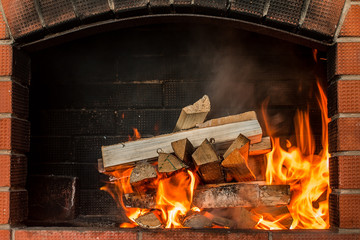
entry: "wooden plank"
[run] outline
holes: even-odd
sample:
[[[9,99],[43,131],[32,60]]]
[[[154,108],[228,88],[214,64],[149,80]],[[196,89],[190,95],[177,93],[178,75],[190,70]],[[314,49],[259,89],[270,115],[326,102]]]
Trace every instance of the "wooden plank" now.
[[[127,142],[125,143],[102,147],[102,156],[105,169],[125,164],[132,164],[137,161],[154,158],[158,156],[157,150],[160,148],[164,152],[172,153],[173,151],[171,145],[172,142],[186,138],[192,143],[194,147],[198,147],[205,138],[214,138],[217,143],[221,143],[233,141],[240,133],[250,139],[251,143],[261,142],[262,130],[257,120],[251,120],[249,121],[232,123],[214,127],[204,128],[200,128],[169,134],[161,135],[156,137]]]
[[[219,184],[218,186],[210,187],[206,187],[203,189],[199,189],[195,191],[193,202],[194,206],[201,208],[216,208],[239,207],[247,207],[268,206],[287,205],[290,200],[290,187],[287,185],[265,185],[241,183],[235,183],[233,184]]]
[[[251,144],[249,150],[249,155],[260,155],[268,153],[272,150],[271,141],[270,137],[263,137],[261,141],[262,142]]]
[[[219,183],[224,182],[224,176],[222,171],[221,164],[220,160],[214,148],[210,142],[206,139],[203,142],[192,155],[192,157],[194,161],[195,166],[196,166],[201,177],[205,183]]]
[[[175,132],[188,129],[193,128],[197,125],[195,124],[203,123],[205,119],[211,108],[210,103],[209,97],[205,94],[204,96],[192,105],[187,106],[183,108],[181,112],[173,132]]]
[[[248,111],[250,112],[240,113],[242,114],[232,115],[215,119],[213,119],[206,121],[207,122],[197,124],[196,127],[201,128],[209,127],[218,126],[231,123],[246,121],[253,120],[257,120],[256,112],[254,111]]]

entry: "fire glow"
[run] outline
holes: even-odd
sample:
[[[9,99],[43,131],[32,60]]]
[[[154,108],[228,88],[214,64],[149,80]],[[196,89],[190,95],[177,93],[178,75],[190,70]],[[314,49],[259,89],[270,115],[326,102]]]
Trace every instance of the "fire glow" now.
[[[262,110],[267,131],[271,137],[272,145],[272,151],[266,155],[267,160],[266,175],[266,183],[279,185],[284,184],[290,185],[292,197],[288,208],[293,220],[290,229],[324,229],[329,228],[328,197],[330,193],[329,182],[328,162],[330,156],[328,152],[328,132],[327,125],[329,121],[327,114],[327,99],[322,88],[318,82],[319,95],[317,99],[321,111],[322,125],[321,151],[315,155],[315,142],[310,125],[309,109],[302,111],[298,110],[294,118],[296,138],[293,142],[286,140],[286,147],[281,146],[279,138],[272,137],[273,132],[266,117],[266,103]],[[145,192],[150,188],[156,191],[156,210],[152,212],[164,223],[164,228],[183,228],[181,221],[189,212],[202,212],[191,202],[198,182],[197,175],[189,170],[181,170],[169,177],[160,173],[154,183],[146,187]],[[123,203],[123,194],[133,193],[129,177],[133,168],[128,169],[111,172],[112,182],[103,187],[102,190],[108,191],[117,202],[124,210],[131,223],[124,223],[119,227],[137,227],[135,219],[151,211],[135,208],[126,208]],[[261,214],[251,210],[252,218],[257,223],[254,228],[267,230],[288,229],[282,224],[282,220],[290,217],[288,213],[273,215],[269,213]],[[130,139],[135,141],[140,135],[134,128],[134,136]]]

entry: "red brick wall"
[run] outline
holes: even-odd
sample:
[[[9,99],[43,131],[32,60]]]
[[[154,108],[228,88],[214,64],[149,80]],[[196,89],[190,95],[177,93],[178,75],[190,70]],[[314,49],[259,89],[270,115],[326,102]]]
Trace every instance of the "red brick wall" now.
[[[331,223],[333,227],[338,227],[342,229],[360,229],[360,180],[359,176],[360,166],[360,82],[360,30],[359,26],[360,20],[360,5],[353,1],[341,29],[337,43],[329,53],[328,59],[329,63],[329,86],[328,90],[329,102],[329,115],[332,119],[329,125],[329,148],[332,155],[329,165],[330,169],[330,181],[333,191],[330,198],[330,206]]]
[[[79,24],[82,20],[106,14],[110,14],[112,10],[106,0],[89,2],[97,2],[85,6],[83,1],[75,1],[81,11],[74,13],[70,6],[60,13],[53,12],[57,8],[46,8],[54,1],[10,0],[2,0],[1,4],[6,15],[6,20],[0,10],[0,167],[0,239],[54,239],[201,239],[353,239],[359,239],[360,231],[348,234],[343,233],[339,234],[330,231],[316,232],[279,232],[269,233],[265,232],[251,233],[235,232],[229,233],[224,231],[216,233],[208,232],[171,231],[167,232],[109,231],[38,230],[24,229],[13,229],[13,235],[9,229],[9,224],[20,224],[27,216],[27,193],[25,189],[26,163],[25,154],[28,150],[29,129],[27,100],[28,96],[28,88],[30,77],[29,58],[14,47],[12,37],[16,39],[26,37],[31,33],[39,33],[40,38],[47,30],[55,32],[58,25],[70,23]],[[360,229],[360,182],[359,178],[360,146],[360,76],[360,6],[357,0],[353,0],[348,14],[342,27],[338,42],[329,55],[329,98],[329,113],[333,121],[329,124],[330,148],[333,156],[330,160],[330,167],[331,185],[333,189],[330,202],[332,226],[344,229]],[[38,16],[35,2],[41,2],[38,7],[43,13],[42,19]],[[61,6],[71,1],[62,0],[55,2]],[[12,35],[7,27],[7,23],[10,27]]]

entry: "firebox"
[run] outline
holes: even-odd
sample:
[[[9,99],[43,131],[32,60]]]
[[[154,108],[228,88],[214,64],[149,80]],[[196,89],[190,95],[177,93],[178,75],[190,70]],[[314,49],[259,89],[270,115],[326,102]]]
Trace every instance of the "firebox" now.
[[[254,238],[258,239],[311,238],[357,239],[359,235],[359,181],[357,173],[359,169],[359,150],[358,57],[359,47],[357,36],[358,5],[356,1],[260,1],[256,3],[249,1],[117,1],[2,1],[1,62],[0,101],[0,159],[5,167],[0,170],[0,205],[3,210],[0,216],[0,237],[6,239],[50,239],[64,237],[78,239],[147,238]],[[264,135],[279,140],[278,147],[289,148],[301,137],[315,139],[315,145],[308,146],[316,155],[324,151],[324,128],[328,137],[330,187],[319,199],[323,200],[329,194],[329,217],[325,229],[320,231],[289,231],[239,230],[213,224],[214,229],[144,230],[134,226],[116,198],[104,190],[103,186],[120,180],[98,172],[102,156],[101,147],[124,143],[138,138],[149,139],[173,132],[182,108],[201,99],[206,94],[211,101],[211,110],[206,119],[213,119],[254,110]],[[308,113],[312,136],[307,136],[293,119],[299,117],[299,111]],[[267,181],[269,177],[265,167],[255,172],[257,181]],[[327,89],[328,105],[319,105],[319,89]],[[265,225],[259,219],[254,228]],[[217,213],[209,211],[211,217]]]

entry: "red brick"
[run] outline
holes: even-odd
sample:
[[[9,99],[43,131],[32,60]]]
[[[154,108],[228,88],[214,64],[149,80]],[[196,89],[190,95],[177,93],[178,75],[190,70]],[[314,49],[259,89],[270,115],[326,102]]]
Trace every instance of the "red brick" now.
[[[8,81],[9,82],[0,82],[0,113],[11,113],[12,111],[12,82]]]
[[[30,130],[30,125],[28,121],[11,118],[4,118],[0,120],[0,149],[7,150],[14,150],[20,152],[29,152]]]
[[[339,227],[342,228],[347,228],[351,229],[356,228],[360,228],[360,195],[357,195],[347,194],[345,195],[340,195],[339,198],[339,223],[340,221]]]
[[[0,39],[8,39],[9,37],[9,32],[3,16],[2,12],[0,12]]]
[[[359,28],[360,20],[360,6],[358,5],[352,5],[347,14],[345,20],[343,24],[340,32],[340,36],[346,37],[353,36],[360,36],[360,26]]]
[[[2,5],[9,25],[11,32],[12,36],[16,39],[26,36],[30,34],[38,32],[43,29],[41,22],[36,10],[35,5],[35,1],[31,0],[2,0]]]
[[[0,230],[0,239],[3,240],[10,240],[11,233],[10,230]]]
[[[39,5],[46,27],[50,28],[61,25],[74,20],[76,19],[76,16],[74,10],[73,4],[71,0],[56,0],[58,1],[50,0],[39,0]]]
[[[10,215],[10,192],[8,191],[3,191],[5,192],[0,192],[0,224],[8,224],[10,219],[9,217]]]
[[[0,76],[10,76],[12,73],[12,47],[9,45],[0,45]]]
[[[336,47],[333,48],[328,52],[329,54],[328,58],[330,62],[329,65],[329,78],[331,78],[335,75],[351,75],[351,74],[355,75],[360,74],[360,42],[345,42],[343,43],[337,43]]]
[[[341,189],[360,189],[360,156],[339,156],[337,157],[331,157],[329,161],[330,179],[330,184],[332,188]]]
[[[0,155],[0,187],[23,187],[25,186],[27,170],[27,163],[26,158],[25,156],[7,155]]]
[[[360,150],[360,118],[339,118],[334,120],[329,123],[329,148],[330,152],[343,151],[351,151]]]
[[[328,231],[317,232],[309,233],[309,231],[301,231],[294,233],[295,232],[290,233],[274,232],[272,234],[272,239],[275,240],[357,240],[360,238],[360,234],[340,234]]]
[[[172,230],[154,232],[142,232],[142,240],[165,240],[169,239],[188,240],[198,239],[209,240],[213,239],[220,240],[233,240],[237,239],[248,240],[268,240],[268,233],[262,232],[255,232],[251,233],[237,232],[219,231],[219,228],[215,231],[211,231],[197,232],[188,230],[180,229]]]
[[[83,240],[137,240],[137,231],[113,231],[109,230],[103,231],[95,231],[97,230],[92,231],[86,230],[88,231],[80,230],[47,230],[15,230],[15,240],[68,240],[66,239]]]
[[[11,224],[20,223],[26,219],[27,217],[27,191],[25,190],[19,190],[15,191],[6,191],[0,192],[0,224]]]
[[[330,86],[328,92],[329,103],[328,107],[329,111],[329,116],[332,116],[338,113],[360,113],[360,94],[359,96],[360,88],[360,79],[358,80],[341,80],[337,81]]]

